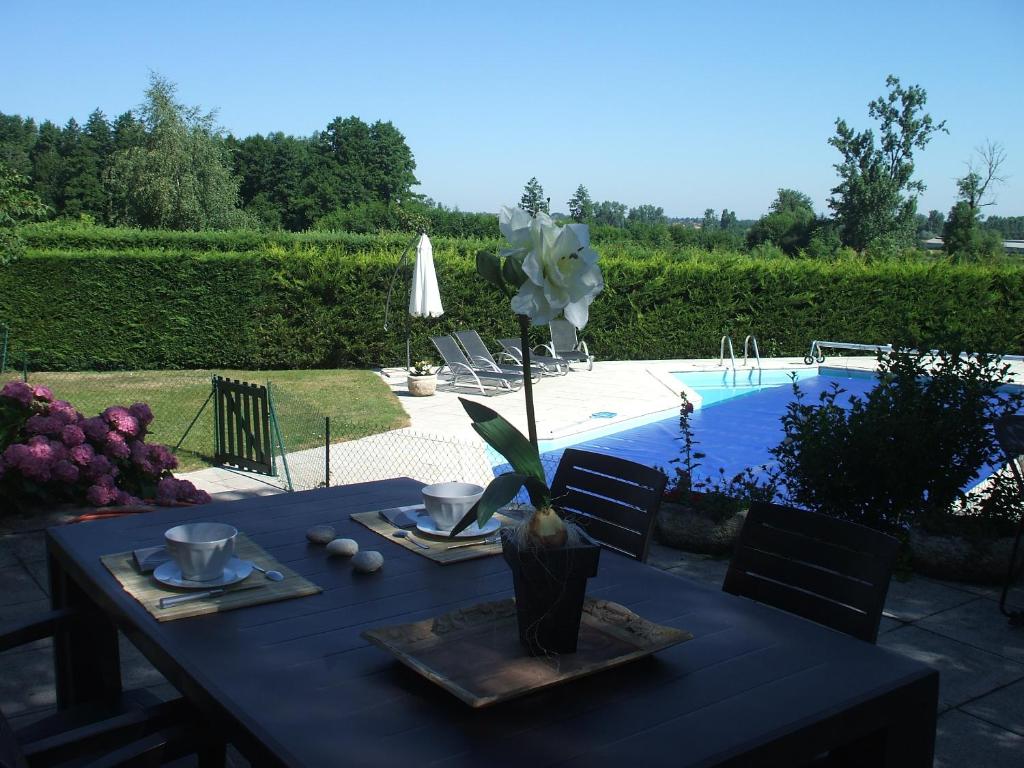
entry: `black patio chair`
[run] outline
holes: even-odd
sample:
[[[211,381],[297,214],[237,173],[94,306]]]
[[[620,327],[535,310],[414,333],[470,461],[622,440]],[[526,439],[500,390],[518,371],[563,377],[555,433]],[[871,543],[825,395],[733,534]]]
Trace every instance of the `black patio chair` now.
[[[1024,499],[1024,474],[1021,467],[1021,458],[1024,453],[1024,415],[1008,415],[999,420],[995,425],[995,434],[1000,446],[1006,455],[1007,461],[1021,495]],[[1009,591],[1019,573],[1017,562],[1021,539],[1024,532],[1024,514],[1022,514],[1019,523],[1008,566],[1007,574],[1001,596],[999,607],[1001,612],[1010,619],[1011,626],[1024,626],[1024,610],[1011,611],[1005,607]]]
[[[194,754],[198,756],[200,766],[224,766],[225,744],[215,738],[183,700],[162,701],[147,691],[126,691],[113,699],[108,698],[62,710],[15,730],[0,711],[0,768],[33,768],[37,766],[155,766]],[[0,652],[8,650],[52,635],[70,623],[81,619],[82,613],[69,610],[54,610],[27,620],[0,625]]]
[[[750,507],[723,584],[723,591],[750,598],[804,617],[871,643],[876,641],[883,607],[899,547],[895,538],[861,525],[790,507],[755,501]]]
[[[566,518],[576,523],[597,543],[641,561],[646,561],[652,531],[667,480],[662,472],[628,460],[576,449],[565,449],[551,484],[552,500]]]

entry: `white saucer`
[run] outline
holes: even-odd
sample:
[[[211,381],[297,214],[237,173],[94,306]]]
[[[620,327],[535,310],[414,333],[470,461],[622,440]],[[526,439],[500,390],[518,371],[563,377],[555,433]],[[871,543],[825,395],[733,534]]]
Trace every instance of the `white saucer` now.
[[[482,528],[476,523],[471,524],[454,538],[473,538],[485,536],[497,530],[501,526],[501,522],[495,517],[491,517]],[[428,535],[442,537],[449,537],[451,531],[439,529],[429,515],[421,515],[416,518],[418,530]]]
[[[166,585],[180,588],[207,589],[225,586],[242,581],[253,572],[252,562],[232,557],[220,577],[209,581],[196,581],[184,579],[177,563],[172,560],[162,564],[153,571],[153,575],[156,580]]]

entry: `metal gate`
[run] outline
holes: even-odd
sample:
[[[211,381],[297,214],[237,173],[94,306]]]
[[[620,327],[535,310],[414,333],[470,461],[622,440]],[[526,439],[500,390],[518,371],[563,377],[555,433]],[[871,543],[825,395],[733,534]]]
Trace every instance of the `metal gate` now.
[[[213,381],[215,407],[214,411],[215,427],[215,450],[214,463],[218,465],[226,464],[268,475],[275,475],[271,442],[271,408],[268,387],[214,376]]]

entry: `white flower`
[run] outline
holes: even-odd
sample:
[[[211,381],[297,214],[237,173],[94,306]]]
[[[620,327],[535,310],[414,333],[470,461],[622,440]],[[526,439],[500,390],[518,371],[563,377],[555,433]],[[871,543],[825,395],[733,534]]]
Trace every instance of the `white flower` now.
[[[589,245],[589,228],[583,224],[557,225],[545,213],[532,217],[524,211],[505,207],[499,215],[500,230],[514,247],[501,252],[503,256],[516,258],[523,254],[522,267],[528,278],[511,301],[513,312],[531,317],[532,324],[543,325],[562,314],[580,330],[587,324],[590,304],[603,288],[603,279],[597,263],[598,255]]]

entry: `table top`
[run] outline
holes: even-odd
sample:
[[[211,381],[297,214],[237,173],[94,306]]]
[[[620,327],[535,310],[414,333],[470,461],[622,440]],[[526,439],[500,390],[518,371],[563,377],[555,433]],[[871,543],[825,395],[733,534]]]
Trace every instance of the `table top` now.
[[[651,621],[691,631],[695,639],[632,664],[484,710],[472,710],[359,636],[367,628],[424,619],[456,608],[512,595],[510,572],[498,555],[444,567],[421,557],[349,520],[350,513],[417,502],[420,482],[394,480],[166,511],[50,529],[48,543],[54,560],[94,598],[174,685],[229,728],[229,737],[286,765],[549,765],[717,765],[779,740],[794,739],[813,725],[936,674],[926,666],[789,614],[705,587],[607,551],[603,552],[598,576],[589,582],[588,595],[621,603]],[[159,543],[166,528],[190,520],[215,520],[233,524],[284,563],[325,589],[318,595],[160,624],[122,590],[99,560],[101,555]],[[356,574],[346,558],[328,558],[323,547],[306,543],[305,529],[326,522],[367,549],[382,551],[386,564],[377,574]]]

